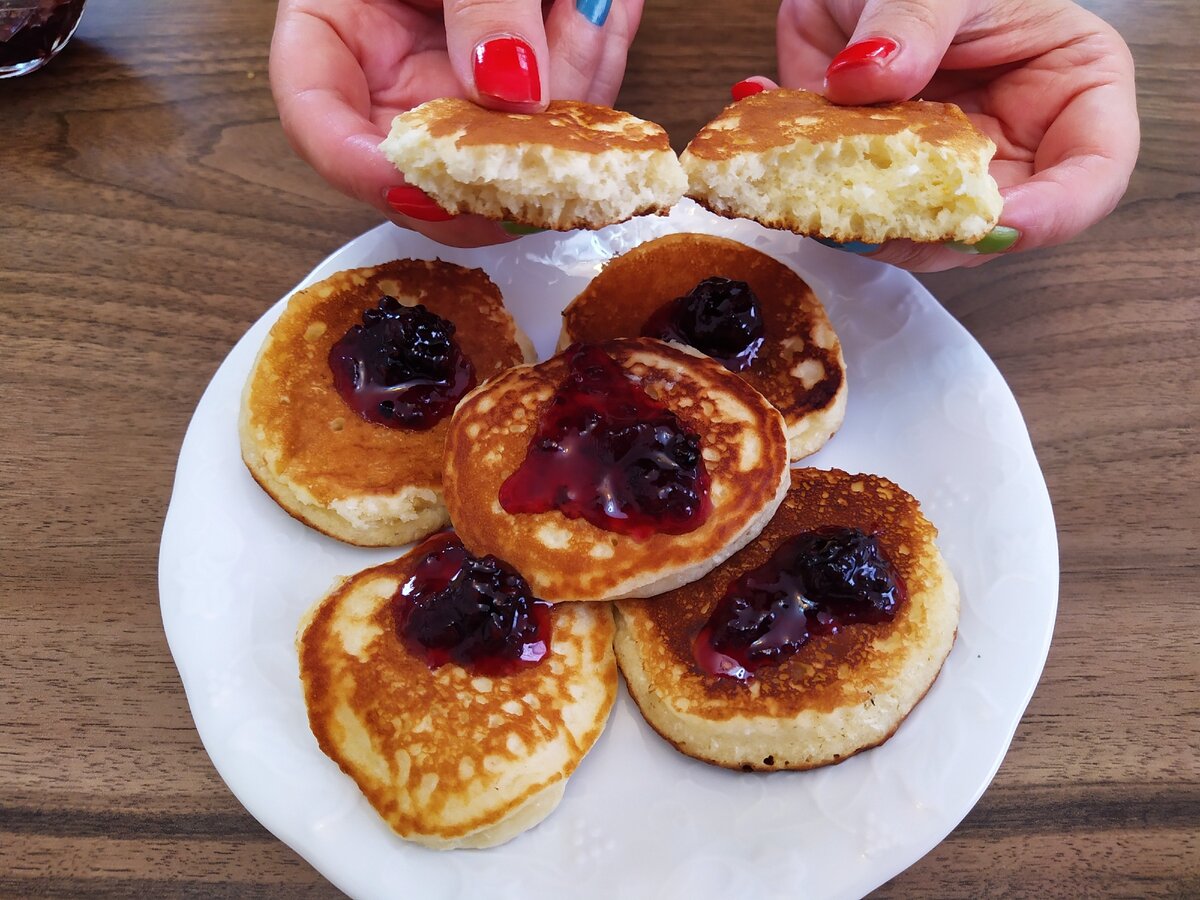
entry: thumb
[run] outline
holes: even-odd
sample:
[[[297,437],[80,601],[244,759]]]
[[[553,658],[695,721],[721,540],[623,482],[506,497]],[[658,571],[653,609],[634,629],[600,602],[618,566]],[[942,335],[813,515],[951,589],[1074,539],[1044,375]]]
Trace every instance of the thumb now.
[[[825,74],[825,96],[834,103],[859,105],[906,100],[918,95],[930,81],[967,14],[967,0],[867,0],[848,46],[833,58]]]
[[[447,49],[452,69],[471,99],[483,106],[516,112],[533,112],[545,109],[549,94],[546,76],[548,49],[540,0],[446,0],[444,7]]]

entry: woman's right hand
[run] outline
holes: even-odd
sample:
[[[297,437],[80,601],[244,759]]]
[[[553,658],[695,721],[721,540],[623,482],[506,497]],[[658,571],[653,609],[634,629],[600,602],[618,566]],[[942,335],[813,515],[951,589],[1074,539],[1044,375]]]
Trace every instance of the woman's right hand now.
[[[335,188],[380,210],[395,223],[452,246],[479,246],[513,239],[498,223],[470,215],[450,217],[419,190],[405,184],[403,177],[378,149],[396,115],[437,96],[460,96],[491,108],[524,112],[543,110],[550,99],[577,99],[609,106],[614,102],[624,74],[626,55],[641,18],[642,0],[402,0],[280,0],[271,51],[270,77],[283,128],[296,152]]]

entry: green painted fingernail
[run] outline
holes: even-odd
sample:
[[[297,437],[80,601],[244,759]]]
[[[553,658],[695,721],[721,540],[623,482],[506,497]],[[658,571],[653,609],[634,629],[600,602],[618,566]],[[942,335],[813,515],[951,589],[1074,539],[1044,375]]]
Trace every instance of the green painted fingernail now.
[[[996,226],[986,235],[976,243],[971,244],[955,241],[948,242],[947,246],[957,251],[972,254],[990,254],[1002,252],[1013,246],[1022,234],[1015,228],[1004,226]]]
[[[499,225],[506,233],[516,236],[526,235],[540,233],[549,230],[544,228],[522,224],[517,222],[503,221]]]

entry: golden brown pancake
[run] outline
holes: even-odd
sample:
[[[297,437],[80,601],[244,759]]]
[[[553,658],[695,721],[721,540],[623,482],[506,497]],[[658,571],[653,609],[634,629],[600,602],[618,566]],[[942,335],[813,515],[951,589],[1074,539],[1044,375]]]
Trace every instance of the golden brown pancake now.
[[[922,515],[917,501],[887,478],[796,468],[788,496],[757,539],[701,580],[645,601],[626,600],[617,604],[617,657],[631,695],[652,727],[685,754],[725,767],[751,770],[806,769],[837,762],[887,740],[930,687],[950,650],[957,628],[959,601],[956,583],[934,542],[937,530]],[[838,633],[812,636],[795,655],[774,666],[762,666],[749,682],[705,673],[696,663],[692,644],[731,582],[766,562],[785,540],[802,532],[836,524],[874,534],[907,587],[907,596],[890,622],[847,624]]]
[[[560,346],[639,334],[650,315],[672,299],[686,295],[703,279],[716,276],[746,282],[761,302],[765,339],[751,367],[737,373],[784,414],[792,461],[816,452],[831,437],[843,420],[847,395],[844,363],[840,343],[818,298],[789,267],[750,247],[728,239],[702,234],[671,234],[647,242],[608,262],[603,270],[564,311]]]
[[[400,260],[373,267],[343,271],[294,294],[264,343],[244,391],[239,429],[244,461],[259,484],[290,514],[327,535],[361,546],[396,546],[418,539],[444,526],[448,521],[441,493],[442,450],[449,423],[448,417],[426,431],[390,428],[361,419],[334,388],[328,357],[331,347],[386,293],[409,305],[417,303],[456,324],[455,338],[474,365],[478,381],[534,356],[532,347],[503,305],[500,292],[484,272],[439,261]]]
[[[897,237],[926,242],[952,240],[976,242],[996,224],[1003,203],[987,167],[997,148],[954,104],[914,101],[868,107],[837,107],[813,92],[785,89],[760,92],[728,106],[694,138],[679,158],[690,180],[687,195],[721,216],[751,218],[766,226],[842,241],[879,242]]]
[[[432,196],[444,209],[453,213],[470,213],[547,229],[600,228],[641,214],[666,212],[682,195],[687,181],[662,127],[617,110],[576,101],[552,101],[545,112],[529,114],[491,111],[459,98],[440,98],[397,116],[381,149],[411,183]]]
[[[684,534],[656,533],[642,541],[558,512],[509,514],[499,503],[500,486],[525,460],[542,411],[568,373],[568,352],[539,364],[513,368],[472,392],[457,407],[446,443],[445,494],[450,516],[463,543],[475,554],[491,553],[515,565],[539,596],[552,602],[652,595],[698,578],[757,534],[783,497],[788,484],[787,443],[780,414],[746,382],[695,350],[647,338],[621,338],[599,344],[649,395],[667,404],[687,430],[699,435],[701,450],[711,481],[712,512],[701,526]]]
[[[560,604],[551,610],[553,629],[549,657],[511,675],[481,676],[451,662],[433,670],[397,637],[390,599],[411,574],[422,554],[415,550],[393,562],[367,569],[342,581],[306,614],[297,638],[301,675],[311,728],[322,751],[353,779],[379,814],[402,837],[436,849],[495,846],[543,820],[559,803],[566,781],[603,730],[616,694],[616,669],[611,646],[614,624],[607,604]]]

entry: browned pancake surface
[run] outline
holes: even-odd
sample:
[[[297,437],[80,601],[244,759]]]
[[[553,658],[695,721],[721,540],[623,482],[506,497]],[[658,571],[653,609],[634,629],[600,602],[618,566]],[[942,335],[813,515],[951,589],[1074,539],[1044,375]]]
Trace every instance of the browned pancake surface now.
[[[401,835],[437,847],[451,846],[498,827],[507,817],[524,815],[522,807],[567,778],[602,732],[616,692],[616,667],[612,655],[613,621],[607,605],[563,604],[552,609],[551,653],[542,662],[506,676],[479,676],[451,663],[432,670],[397,637],[391,598],[411,574],[420,557],[415,550],[397,560],[360,572],[340,584],[310,612],[298,638],[300,670],[311,728],[322,751],[351,776],[380,815]],[[526,827],[547,814],[543,809]]]
[[[645,673],[643,690],[659,709],[642,708],[651,724],[686,753],[724,765],[754,769],[805,768],[834,761],[886,740],[933,681],[952,639],[957,618],[957,590],[934,543],[936,530],[922,515],[916,500],[886,478],[798,468],[785,501],[757,539],[699,581],[646,601],[618,601],[618,659],[640,706],[644,701],[631,685]],[[890,623],[851,623],[836,634],[813,636],[796,654],[778,665],[761,667],[749,683],[711,675],[698,668],[692,644],[730,583],[767,562],[783,542],[797,534],[832,524],[875,534],[906,585],[907,597]],[[888,696],[889,714],[861,728],[854,719],[858,710],[870,710],[876,697]],[[804,720],[811,724],[779,741],[774,724]],[[622,654],[623,633],[636,645],[637,663]],[[663,706],[673,712],[660,724]],[[740,723],[732,730],[722,728],[722,722]],[[639,673],[631,673],[628,664],[638,665]],[[757,749],[742,753],[738,745]]]
[[[542,145],[575,152],[596,153],[613,150],[634,151],[662,151],[670,149],[668,137],[661,127],[616,110],[575,100],[553,100],[544,112],[528,114],[494,111],[459,98],[443,98],[426,104],[422,108],[429,133],[434,138],[458,135],[455,143],[457,147]]]
[[[837,106],[816,93],[800,90],[780,89],[758,93],[728,106],[689,143],[687,152],[702,159],[721,160],[749,152],[759,152],[801,141],[831,142],[848,135],[891,135],[910,129],[924,142],[963,150],[981,148],[989,143],[956,105],[931,101],[908,101],[878,106]]]
[[[808,286],[791,269],[767,255],[732,240],[703,234],[675,234],[649,241],[610,261],[563,313],[563,343],[596,341],[639,334],[647,319],[664,304],[691,291],[701,280],[716,276],[747,282],[759,299],[764,320],[764,339],[759,355],[748,369],[737,373],[778,408],[790,425],[808,414],[829,408],[844,384],[845,376],[839,342],[819,301]]]
[[[492,553],[512,563],[540,595],[550,601],[602,599],[633,594],[663,578],[688,577],[689,571],[702,571],[724,558],[741,535],[756,532],[778,501],[787,478],[787,445],[780,415],[752,387],[719,364],[691,350],[645,337],[607,341],[600,345],[652,396],[668,405],[686,428],[700,435],[702,452],[712,483],[713,510],[700,528],[682,535],[655,534],[644,541],[601,529],[581,519],[570,519],[558,512],[510,515],[498,504],[500,486],[523,463],[542,408],[568,374],[568,360],[564,353],[533,367],[515,367],[465,398],[456,410],[446,447],[445,494],[450,517],[463,543],[475,554]]]
[[[524,360],[510,315],[504,309],[500,293],[484,272],[439,261],[399,260],[378,266],[340,272],[294,295],[282,316],[272,328],[258,360],[246,398],[250,428],[264,432],[263,450],[271,455],[273,471],[306,489],[319,504],[360,495],[391,494],[405,487],[440,489],[443,444],[449,421],[448,417],[426,431],[391,428],[362,420],[336,392],[327,359],[331,348],[386,293],[407,304],[419,303],[456,325],[455,338],[473,363],[479,381]]]

